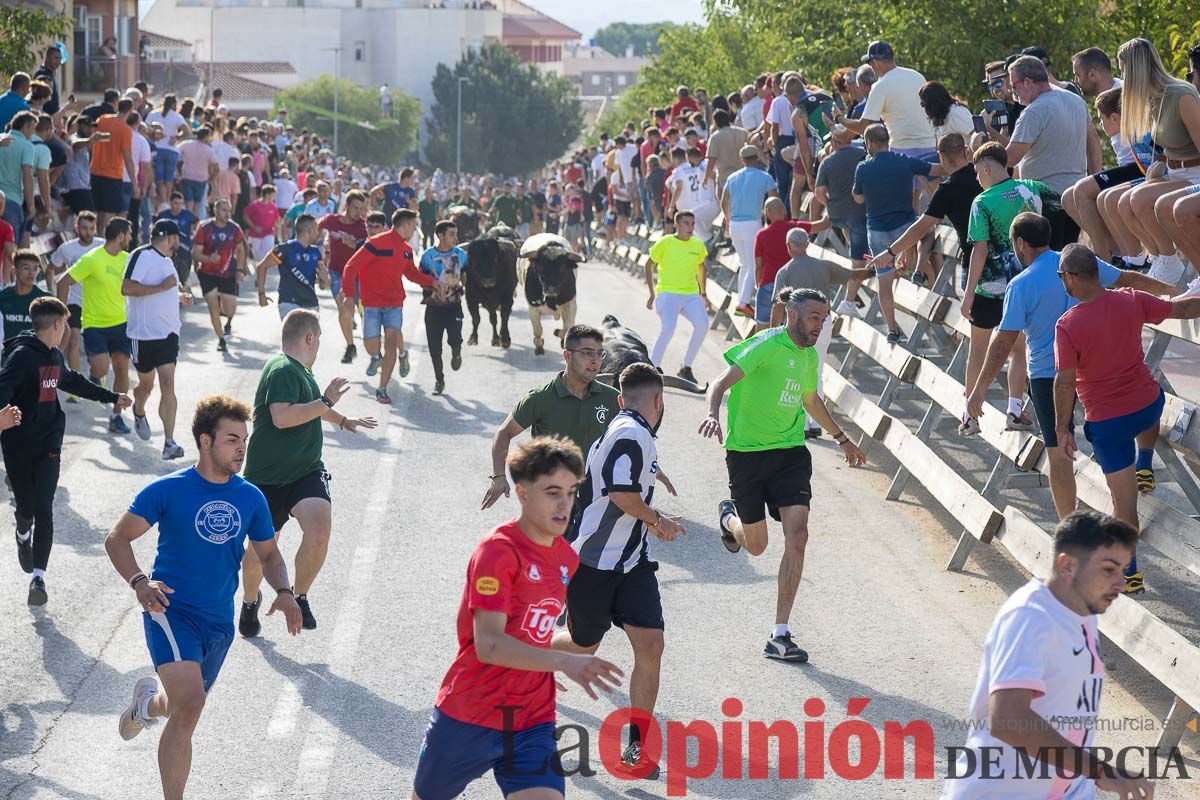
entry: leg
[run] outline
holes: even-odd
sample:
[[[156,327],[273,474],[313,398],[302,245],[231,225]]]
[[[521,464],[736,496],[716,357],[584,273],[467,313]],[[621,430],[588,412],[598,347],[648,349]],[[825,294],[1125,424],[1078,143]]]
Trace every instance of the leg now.
[[[68,366],[74,371],[78,372],[80,368],[81,338],[81,330],[77,328],[71,328],[69,334],[69,341],[67,355]]]
[[[766,518],[753,523],[742,523],[737,516],[729,517],[726,525],[738,543],[752,556],[759,556],[765,551],[768,541],[768,530]]]
[[[1119,207],[1120,198],[1132,188],[1126,184],[1105,190],[1097,197],[1097,207],[1104,226],[1113,238],[1117,254],[1128,257],[1135,256],[1141,252],[1142,246],[1138,236],[1127,223],[1127,217],[1121,214]]]
[[[1140,529],[1137,513],[1137,503],[1138,495],[1134,465],[1105,475],[1114,506],[1113,516],[1131,525],[1136,529]]]
[[[54,527],[53,516],[53,503],[59,479],[60,469],[60,459],[57,453],[39,455],[33,459],[33,500],[32,517],[34,521],[34,531],[32,545],[34,570],[46,570],[53,544]]]
[[[138,371],[138,383],[133,390],[133,412],[136,417],[142,417],[146,416],[146,404],[149,397],[153,390],[156,376],[156,372],[154,371],[143,373]]]
[[[126,394],[129,390],[129,374],[130,358],[128,354],[113,352],[111,356],[112,365],[114,376],[113,391],[119,394]],[[118,406],[114,403],[113,408],[113,413],[116,414],[119,410]]]
[[[152,698],[148,708],[150,716],[168,718],[159,741],[158,759],[165,800],[182,800],[191,765],[192,755],[192,735],[205,705],[206,695],[199,663],[194,661],[181,661],[161,665],[157,671],[164,689]]]
[[[544,306],[530,306],[528,313],[532,328],[534,344],[536,354],[540,355],[544,353],[544,343],[542,317]]]
[[[291,513],[298,521],[303,533],[302,540],[296,555],[294,582],[294,591],[299,595],[306,595],[325,561],[331,530],[331,503],[327,500],[315,497],[308,497],[298,503],[292,508]]]
[[[1121,222],[1138,239],[1138,248],[1145,250],[1150,255],[1149,244],[1151,236],[1135,213],[1132,206],[1133,190],[1138,187],[1131,187],[1116,199],[1117,211],[1116,216]]]
[[[363,339],[365,349],[370,357],[375,357],[380,354],[381,342],[380,338]]]
[[[352,346],[354,342],[352,329],[353,325],[354,309],[355,302],[353,298],[348,298],[343,294],[339,294],[336,299],[339,326],[347,346]]]
[[[894,270],[887,274],[878,276],[878,293],[881,311],[887,325],[889,332],[899,332],[899,328],[896,320],[894,294],[893,285],[897,274]]]
[[[1062,202],[1065,210],[1088,235],[1094,251],[1102,258],[1106,259],[1116,251],[1116,243],[1110,234],[1098,207],[1098,199],[1101,188],[1094,177],[1088,176],[1078,182],[1063,195]]]
[[[511,344],[511,337],[509,329],[509,320],[511,313],[513,300],[511,296],[507,296],[502,299],[499,309],[500,319],[500,329],[501,347],[508,348]]]
[[[799,586],[802,578],[808,534],[807,526],[809,511],[808,506],[785,506],[780,509],[785,537],[784,552],[781,560],[778,578],[776,618],[776,624],[787,624],[789,620]]]
[[[630,705],[653,715],[660,683],[661,660],[664,649],[664,633],[662,629],[643,628],[625,624],[624,629],[630,641],[634,655],[634,663],[629,685]]]
[[[1175,194],[1176,199],[1171,211],[1176,244],[1185,258],[1192,266],[1194,271],[1200,271],[1200,193]]]
[[[221,297],[215,288],[203,296],[209,310],[210,322],[216,336],[220,339],[223,335],[223,327],[220,319]]]
[[[1077,488],[1074,473],[1073,462],[1065,456],[1061,447],[1046,447],[1049,466],[1049,482],[1055,508],[1060,520],[1073,513],[1076,509]]]
[[[176,363],[170,363],[158,367],[158,373],[160,381],[160,392],[159,415],[163,425],[164,435],[167,440],[174,440],[174,434],[177,410],[177,399],[175,391],[175,375]]]
[[[661,367],[666,348],[674,333],[681,303],[685,298],[680,295],[665,293],[657,296],[655,300],[655,309],[660,319],[660,331],[651,351],[651,361],[654,366]]]
[[[401,333],[398,329],[384,328],[384,354],[380,372],[379,388],[386,390],[391,378],[400,347]]]
[[[467,344],[473,346],[478,344],[478,330],[480,322],[479,303],[472,298],[468,297],[467,301],[467,305],[472,324],[471,331]]]
[[[89,375],[94,382],[103,384],[109,370],[110,364],[109,354],[106,352],[93,354],[88,354]]]
[[[225,317],[227,321],[231,323],[236,312],[237,304],[237,299],[235,295],[229,294],[220,294],[220,315]]]
[[[442,352],[442,344],[443,334],[446,329],[445,321],[446,315],[442,309],[427,306],[425,313],[425,322],[427,337],[427,346],[436,381],[440,384],[444,379]]]
[[[1175,247],[1168,232],[1157,216],[1156,205],[1159,199],[1188,185],[1184,182],[1168,180],[1164,182],[1144,183],[1130,191],[1130,206],[1137,220],[1141,224],[1149,239],[1142,241],[1153,255],[1172,255],[1175,251]]]
[[[693,296],[683,309],[683,313],[692,326],[692,333],[688,343],[683,365],[690,368],[693,364],[699,352],[704,341],[708,326],[708,317],[702,300]]]
[[[990,341],[991,329],[982,328],[972,325],[970,335],[964,383],[967,395],[974,390],[975,384],[979,377]]]
[[[498,330],[497,307],[488,305],[487,309],[489,322],[493,332],[492,343],[493,347],[501,345],[500,335]]]

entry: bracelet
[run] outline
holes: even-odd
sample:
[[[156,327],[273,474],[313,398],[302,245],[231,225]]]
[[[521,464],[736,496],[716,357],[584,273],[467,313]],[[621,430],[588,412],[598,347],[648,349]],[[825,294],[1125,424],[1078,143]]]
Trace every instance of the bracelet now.
[[[319,399],[324,403],[327,407],[332,409],[335,403],[322,394]]]
[[[339,429],[345,430],[345,425],[349,418],[345,416],[344,415],[342,419],[339,423]]]
[[[494,481],[494,480],[502,478],[506,478],[506,475],[503,473],[495,475],[493,475],[489,476],[489,479]]]
[[[656,510],[656,517],[653,523],[649,523],[649,527],[657,528],[661,522],[661,513]]]
[[[135,589],[138,584],[143,581],[149,580],[147,576],[143,573],[139,573],[129,580],[130,587]]]
[[[294,597],[295,597],[294,591],[290,588],[285,587],[281,589],[276,590],[277,592],[277,596],[286,593]]]
[[[845,443],[849,441],[849,437],[842,431],[838,432],[840,433],[834,435],[835,442],[839,444]]]
[[[893,250],[891,245],[889,245],[889,246],[885,248],[885,253],[886,252],[894,258],[895,254]]]

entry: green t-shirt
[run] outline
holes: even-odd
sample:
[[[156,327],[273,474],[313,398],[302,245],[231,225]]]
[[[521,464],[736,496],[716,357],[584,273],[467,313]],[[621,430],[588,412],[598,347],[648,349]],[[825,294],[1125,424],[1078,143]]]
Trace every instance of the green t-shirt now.
[[[801,348],[796,345],[784,326],[765,330],[725,350],[724,357],[727,363],[738,366],[746,375],[732,386],[729,397],[725,446],[728,450],[748,452],[791,448],[805,445],[806,413],[803,404],[803,394],[817,391],[818,357],[815,347]]]
[[[272,403],[306,404],[319,399],[321,392],[310,370],[292,357],[282,353],[274,356],[264,365],[256,392],[254,406],[253,432],[248,443],[245,466],[245,478],[258,486],[277,486],[291,483],[312,472],[324,469],[321,458],[323,439],[321,418],[317,418],[298,426],[280,429],[274,425],[269,408]]]
[[[534,217],[534,207],[532,199],[527,195],[522,195],[518,196],[514,196],[516,207],[518,223],[523,224],[532,222]]]
[[[421,222],[425,225],[433,225],[438,221],[439,211],[439,204],[437,200],[421,200],[418,205],[418,211]]]
[[[125,298],[121,292],[128,255],[126,251],[121,251],[115,256],[109,254],[103,245],[81,256],[68,273],[84,289],[84,299],[82,311],[82,325],[83,329],[96,328],[108,328],[124,324],[127,319]]]
[[[592,444],[602,436],[610,422],[620,410],[617,389],[597,381],[591,382],[583,398],[578,398],[568,390],[561,371],[556,378],[544,386],[532,390],[517,404],[512,413],[514,420],[524,428],[531,429],[531,436],[555,435],[569,439],[579,446],[585,458]],[[596,346],[589,341],[586,347]]]
[[[988,253],[975,293],[986,298],[1003,298],[1008,284],[1023,268],[1013,250],[1010,238],[1010,228],[1013,220],[1018,214],[1029,211],[1045,215],[1060,208],[1060,197],[1048,185],[1033,180],[1009,179],[984,190],[976,197],[971,206],[968,229],[968,239],[971,243],[987,242]]]
[[[0,312],[3,316],[3,338],[8,339],[24,331],[32,329],[32,322],[29,316],[29,307],[36,298],[50,295],[35,285],[27,295],[18,295],[15,286],[10,286],[0,291]]]
[[[649,249],[649,256],[657,265],[657,292],[675,294],[697,294],[700,290],[699,280],[700,268],[707,256],[707,251],[703,242],[694,235],[684,242],[672,234],[661,238]]]
[[[503,195],[498,195],[492,201],[489,208],[490,213],[494,216],[495,220],[514,228],[518,225],[517,205],[515,197]]]

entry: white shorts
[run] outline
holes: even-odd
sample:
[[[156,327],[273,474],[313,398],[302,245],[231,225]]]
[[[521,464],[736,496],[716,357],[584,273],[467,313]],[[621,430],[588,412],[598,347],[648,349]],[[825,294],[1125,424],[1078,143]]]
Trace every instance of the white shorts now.
[[[275,237],[271,235],[264,237],[249,237],[253,257],[256,263],[262,260],[275,247]]]
[[[1166,177],[1170,180],[1186,181],[1194,185],[1200,184],[1200,166],[1194,166],[1183,168],[1168,168]]]

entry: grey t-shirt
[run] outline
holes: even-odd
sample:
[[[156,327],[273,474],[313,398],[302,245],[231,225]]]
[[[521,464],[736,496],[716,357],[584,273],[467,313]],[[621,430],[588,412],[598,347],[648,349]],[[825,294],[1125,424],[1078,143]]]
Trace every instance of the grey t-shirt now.
[[[817,168],[816,187],[826,186],[828,201],[827,203],[828,215],[833,221],[865,217],[865,205],[853,201],[852,190],[857,165],[866,158],[866,151],[856,146],[849,146],[836,151],[822,160]]]
[[[1060,194],[1087,175],[1087,128],[1091,123],[1086,104],[1080,97],[1069,91],[1055,89],[1041,94],[1025,109],[1017,120],[1011,142],[1031,145],[1019,164],[1020,178],[1042,181]]]
[[[778,273],[775,279],[773,300],[778,298],[780,292],[785,288],[808,288],[820,291],[828,298],[832,297],[832,285],[847,282],[852,276],[851,270],[831,261],[804,255],[790,260]]]

